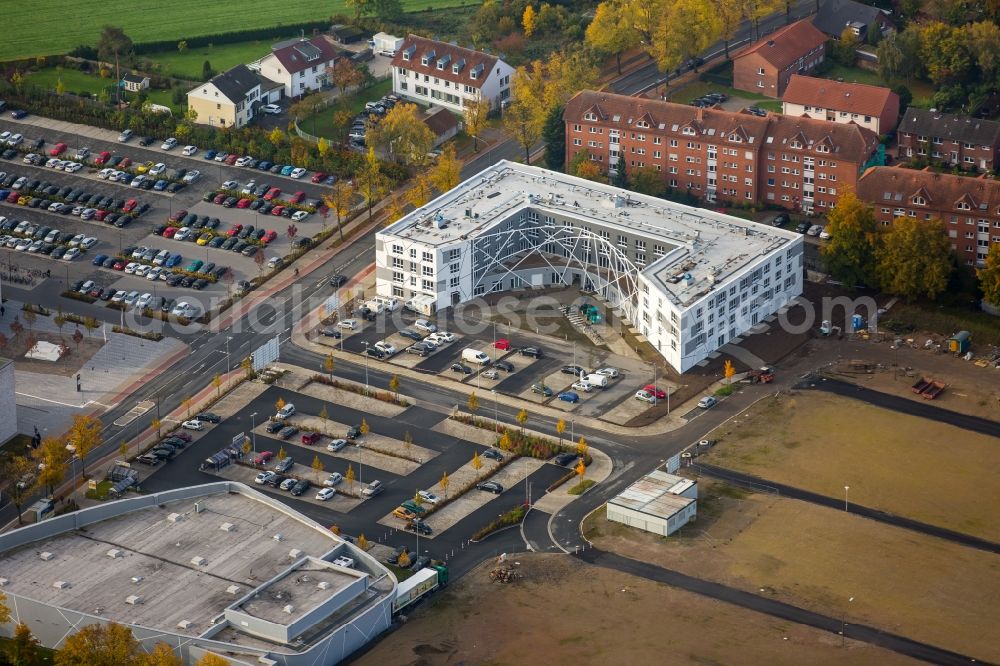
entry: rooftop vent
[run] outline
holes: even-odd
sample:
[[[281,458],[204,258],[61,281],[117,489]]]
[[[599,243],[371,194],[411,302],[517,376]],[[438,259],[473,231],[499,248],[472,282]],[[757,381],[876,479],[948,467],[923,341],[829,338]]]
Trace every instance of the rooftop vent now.
[[[280,542],[284,540],[284,538],[283,534],[279,533],[273,535],[272,539],[277,542]]]
[[[55,556],[52,552],[44,551],[39,554],[39,558],[44,561],[52,560]]]
[[[176,624],[177,628],[184,630],[188,629],[192,626],[192,622],[188,620],[182,620]]]
[[[326,581],[322,581],[317,584],[317,589],[324,590],[329,589],[331,586],[330,582]]]
[[[184,517],[183,515],[176,512],[169,514],[167,518],[168,522],[175,523],[183,521]]]
[[[114,559],[122,558],[124,556],[124,552],[119,549],[111,549],[107,551],[107,557]]]
[[[54,588],[62,590],[67,589],[71,587],[70,583],[66,581],[56,581],[52,584]]]
[[[220,525],[220,530],[228,532],[232,532],[236,531],[236,527],[233,523],[225,522]]]
[[[136,595],[131,595],[125,598],[126,603],[130,605],[138,605],[143,603],[143,597]]]
[[[196,513],[200,513],[204,511],[205,510],[202,501],[201,503],[200,501],[195,503],[194,507]]]
[[[131,582],[135,584],[137,584],[143,581],[145,577],[141,576],[137,576],[139,575],[131,577]]]
[[[199,556],[194,556],[190,561],[190,563],[196,566],[203,566],[207,564],[207,560],[203,557]]]
[[[6,586],[9,582],[9,579],[5,578],[0,578],[0,587]]]
[[[299,549],[294,548],[289,551],[289,557],[293,559],[297,559],[298,558],[302,555],[302,551]]]
[[[291,614],[294,612],[295,608],[293,605],[289,604],[285,606],[284,606],[282,610],[287,614]]]
[[[236,585],[232,585],[228,587],[227,586],[226,591],[231,595],[238,595],[241,589],[240,586]]]

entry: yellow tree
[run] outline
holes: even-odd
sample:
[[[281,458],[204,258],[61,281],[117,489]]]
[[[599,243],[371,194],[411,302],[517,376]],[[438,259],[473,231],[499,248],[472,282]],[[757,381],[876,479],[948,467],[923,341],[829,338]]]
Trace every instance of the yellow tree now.
[[[343,228],[344,224],[351,211],[351,206],[354,195],[354,189],[349,181],[341,180],[337,180],[331,187],[328,193],[323,196],[323,201],[335,216],[337,221],[341,241],[344,241]]]
[[[241,367],[244,371],[247,378],[251,378],[254,372],[252,359],[249,357],[245,357],[241,362]]]
[[[164,642],[158,642],[149,654],[142,655],[137,662],[137,666],[183,666],[183,660],[178,656],[174,652],[170,645]]]
[[[36,459],[44,465],[38,473],[38,485],[47,489],[49,494],[53,494],[55,487],[63,481],[67,472],[70,454],[65,445],[65,441],[61,438],[53,437],[44,438],[35,454]]]
[[[369,549],[370,545],[364,534],[363,533],[358,536],[357,542],[357,546],[364,551],[366,551]]]
[[[7,485],[6,492],[17,511],[19,524],[23,524],[21,510],[23,503],[27,500],[34,488],[35,483],[27,481],[36,470],[36,465],[33,460],[25,456],[16,456],[12,455],[7,458],[0,470],[0,478],[10,481]],[[26,479],[23,483],[20,479]]]
[[[400,196],[393,195],[389,199],[385,207],[385,226],[388,226],[401,219],[405,214],[403,202]]]
[[[586,466],[582,458],[578,463],[575,468],[576,473],[581,477],[585,474],[586,470]]]
[[[985,300],[994,305],[1000,305],[1000,244],[993,243],[989,250],[983,267],[976,271],[980,287],[983,292]]]
[[[581,458],[586,459],[588,452],[588,445],[584,437],[581,436],[578,441],[577,446],[576,452]]]
[[[334,356],[331,351],[327,356],[324,361],[324,367],[330,376],[331,382],[333,378],[333,374],[335,367],[335,361]]]
[[[88,453],[100,444],[102,424],[99,420],[88,415],[74,415],[67,437],[68,443],[73,445],[81,461],[81,476],[85,476],[85,458]]]
[[[525,8],[522,17],[522,26],[525,37],[531,37],[534,32],[537,18],[537,14],[532,5],[528,4]]]
[[[348,483],[352,493],[353,493],[353,488],[356,477],[352,464],[349,463],[348,469],[345,474],[345,478]]]
[[[389,388],[395,395],[396,400],[398,401],[398,394],[400,385],[400,381],[397,375],[393,374],[390,379],[389,384]]]
[[[509,433],[505,430],[498,440],[498,447],[503,450],[508,452],[512,450],[512,441]]]
[[[743,0],[710,0],[712,9],[718,20],[719,36],[724,42],[725,59],[729,59],[729,48],[731,40],[735,38],[743,18]]]
[[[247,438],[243,441],[241,449],[244,455],[249,455],[252,450],[252,439]]]
[[[421,207],[429,201],[433,195],[433,189],[428,174],[424,171],[420,171],[414,177],[412,183],[412,187],[407,191],[406,196],[407,201],[416,208]]]
[[[221,392],[222,380],[221,375],[217,373],[214,376],[212,380],[212,385],[216,388],[217,392],[217,397],[221,397]]]
[[[479,478],[479,472],[483,466],[483,462],[477,450],[472,459],[471,464],[473,468],[476,472],[476,477]]]
[[[363,439],[366,435],[370,432],[370,428],[365,418],[363,418],[361,423],[359,427],[359,431]]]
[[[157,438],[161,437],[162,424],[162,420],[158,417],[154,417],[150,422],[150,426],[156,433]]]
[[[910,301],[922,295],[932,300],[946,288],[951,273],[953,253],[944,223],[937,219],[923,220],[907,217],[897,217],[889,228],[881,233],[881,242],[876,254],[876,273],[881,289],[899,295]]]
[[[128,456],[129,444],[127,441],[123,441],[119,446],[118,450],[120,459],[125,460]]]
[[[439,485],[446,499],[447,497],[447,491],[450,481],[447,472],[444,472],[440,481],[439,480]]]
[[[408,551],[404,550],[399,555],[397,559],[397,566],[402,569],[405,569],[409,567],[411,563],[410,557]]]
[[[479,400],[474,391],[468,396],[467,406],[470,412],[474,414],[477,412],[480,406]]]
[[[661,72],[669,72],[704,50],[716,40],[721,32],[719,20],[712,6],[703,0],[676,0],[670,8],[657,28],[657,37],[654,48],[654,57]]]
[[[135,664],[143,651],[129,629],[123,625],[112,622],[106,625],[96,624],[87,625],[78,631],[69,635],[62,646],[55,654],[53,662],[54,666],[109,666],[117,664]]]
[[[325,157],[329,151],[330,145],[326,138],[320,136],[317,142],[316,147],[317,152],[321,158]]]
[[[727,382],[727,383],[731,383],[732,378],[735,374],[735,368],[731,360],[727,359],[724,364],[724,376]]]
[[[431,171],[430,176],[430,182],[437,191],[441,192],[445,192],[454,188],[460,182],[462,162],[456,156],[453,144],[447,144],[443,150],[436,164]]]
[[[316,454],[311,464],[311,467],[316,474],[317,484],[319,481],[319,477],[323,472],[325,468],[324,462],[320,459]]]
[[[363,199],[368,210],[368,216],[370,221],[372,216],[372,209],[375,203],[385,195],[389,188],[389,180],[382,172],[373,147],[369,147],[365,160],[356,178],[357,192]]]
[[[544,81],[539,64],[535,64],[531,72],[524,67],[518,67],[513,76],[512,83],[513,100],[503,113],[503,125],[514,138],[524,151],[524,163],[530,163],[530,149],[540,138],[546,114],[544,104],[539,104],[539,100],[544,100]]]
[[[405,453],[407,457],[411,456],[412,445],[413,441],[413,437],[409,430],[405,431],[403,440],[404,442]]]
[[[528,414],[525,408],[523,408],[517,413],[516,419],[520,426],[523,434],[526,423],[528,419]]]
[[[286,405],[286,401],[281,397],[279,397],[276,402],[275,405],[277,411],[281,411],[285,406]]]
[[[196,666],[231,666],[231,662],[228,660],[214,653],[206,653],[196,664]]]
[[[327,423],[329,416],[328,411],[326,405],[323,405],[318,415],[323,421],[323,425],[324,433],[327,432]]]
[[[489,108],[489,103],[477,97],[464,101],[463,114],[465,132],[474,139],[474,151],[478,153],[478,146],[479,136],[486,125]]]
[[[9,607],[7,604],[7,597],[4,592],[0,591],[0,625],[4,625],[9,624],[12,620],[12,615]]]
[[[286,137],[283,131],[278,127],[274,127],[268,135],[268,140],[276,146],[281,146],[284,142]]]
[[[627,19],[625,8],[626,3],[622,0],[609,0],[598,5],[593,19],[586,29],[585,36],[586,43],[599,53],[606,56],[615,56],[617,64],[617,72],[621,75],[621,57],[622,53],[640,45],[641,35]]]
[[[186,410],[187,418],[190,418],[191,412],[192,400],[193,400],[191,396],[185,396],[181,401]]]
[[[559,419],[556,424],[556,430],[559,437],[559,443],[561,447],[561,441],[566,428],[566,423],[564,419]]]
[[[873,208],[859,199],[853,191],[847,190],[839,196],[836,207],[828,213],[826,229],[832,237],[821,246],[820,252],[827,270],[832,277],[842,283],[849,289],[853,289],[856,285],[873,283],[879,225],[875,218]]]
[[[378,122],[367,131],[366,144],[376,147],[391,159],[407,164],[425,162],[428,153],[433,147],[435,136],[433,132],[419,116],[417,105],[402,102],[393,108]]]
[[[33,635],[29,627],[23,623],[18,623],[15,627],[13,637],[9,639],[7,647],[7,657],[13,666],[40,666],[43,662],[39,651],[40,643]]]

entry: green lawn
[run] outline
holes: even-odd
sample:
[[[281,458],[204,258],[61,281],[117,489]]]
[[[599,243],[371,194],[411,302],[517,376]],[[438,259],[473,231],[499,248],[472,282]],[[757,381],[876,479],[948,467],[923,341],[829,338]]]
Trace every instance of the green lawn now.
[[[754,105],[773,111],[781,112],[781,102],[756,93],[748,92],[715,83],[696,81],[679,88],[671,94],[668,88],[668,99],[674,102],[686,104],[710,92],[720,92],[732,97],[752,101]]]
[[[333,118],[337,111],[347,110],[356,115],[364,108],[366,102],[379,99],[392,91],[392,79],[386,79],[378,82],[371,87],[354,94],[341,98],[338,103],[321,111],[313,116],[300,120],[298,125],[303,131],[313,135],[325,137],[332,140],[339,141],[344,137],[336,137],[333,125]]]
[[[829,79],[886,87],[885,83],[879,78],[877,72],[856,67],[850,68],[834,63],[821,77]],[[893,81],[888,87],[894,87],[901,84],[909,88],[913,96],[913,105],[919,107],[925,107],[930,105],[934,89],[932,85],[924,81],[897,79]]]
[[[114,85],[113,79],[103,79],[98,76],[89,74],[76,69],[57,67],[44,69],[30,73],[26,79],[28,84],[54,90],[60,78],[67,93],[78,93],[85,92],[98,95],[103,89]],[[148,90],[148,98],[154,103],[170,107],[175,114],[179,113],[183,110],[172,102],[172,90]]]
[[[213,70],[217,72],[225,71],[239,64],[252,62],[263,57],[269,53],[271,44],[291,36],[276,31],[273,40],[240,42],[215,46],[207,46],[189,49],[183,53],[173,50],[144,54],[141,58],[150,60],[160,65],[160,74],[197,81],[202,81],[203,62],[209,61]]]
[[[64,53],[81,44],[96,44],[102,26],[109,23],[121,27],[136,43],[160,40],[181,40],[195,36],[274,26],[279,33],[278,26],[323,19],[332,15],[353,13],[344,0],[318,4],[312,0],[262,0],[249,4],[195,0],[176,0],[140,3],[124,0],[107,0],[83,3],[78,0],[48,0],[30,6],[30,29],[10,30],[0,45],[0,60]],[[402,0],[406,11],[479,4],[474,0]]]

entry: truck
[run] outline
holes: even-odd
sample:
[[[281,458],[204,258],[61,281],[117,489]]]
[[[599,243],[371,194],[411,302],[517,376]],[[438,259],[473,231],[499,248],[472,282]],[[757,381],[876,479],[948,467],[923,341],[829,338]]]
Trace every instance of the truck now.
[[[419,294],[408,300],[403,303],[404,309],[424,316],[430,317],[435,313],[436,307],[436,297],[428,294]]]
[[[582,379],[592,386],[595,386],[603,389],[607,387],[609,383],[609,378],[602,374],[591,373],[582,378]]]
[[[481,365],[486,365],[490,363],[490,359],[488,355],[482,351],[471,348],[467,348],[462,351],[462,360],[466,362]]]
[[[398,613],[441,587],[447,585],[448,579],[448,569],[440,564],[422,568],[413,575],[398,584],[396,590],[396,597],[393,603],[393,614]]]
[[[764,383],[762,384],[771,383],[774,379],[774,373],[772,368],[766,366],[758,369],[753,369],[749,371],[743,381],[747,383],[753,384]]]
[[[931,384],[931,380],[921,377],[916,383],[911,386],[911,390],[916,394],[920,394],[924,392]]]
[[[389,34],[383,32],[379,32],[374,35],[370,43],[373,53],[386,56],[393,57],[402,45],[404,40]]]
[[[945,390],[946,386],[945,382],[931,381],[929,385],[921,392],[921,395],[924,399],[933,400]]]

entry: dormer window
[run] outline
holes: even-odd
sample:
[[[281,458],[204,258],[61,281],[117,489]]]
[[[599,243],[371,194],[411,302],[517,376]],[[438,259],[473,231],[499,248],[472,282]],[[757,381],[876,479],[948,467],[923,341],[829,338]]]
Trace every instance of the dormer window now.
[[[742,142],[742,137],[741,137],[737,134],[734,133],[729,136],[729,141],[738,143]]]
[[[961,201],[956,204],[956,208],[960,210],[970,210],[970,208],[969,204],[963,201]]]
[[[438,60],[437,65],[437,69],[443,71],[447,66],[451,60],[451,56],[449,54],[445,54]]]
[[[646,129],[650,128],[650,124],[646,121],[644,120],[640,120],[636,123],[636,127]]]
[[[797,149],[801,149],[802,145],[800,141],[796,140],[795,140],[790,144],[792,148]]]
[[[912,198],[912,204],[917,205],[921,206],[926,205],[926,201],[923,197],[918,195]]]
[[[436,56],[436,51],[432,50],[423,55],[421,59],[421,65],[427,66],[430,62],[434,60]]]
[[[584,116],[584,119],[588,121],[596,121],[597,119],[597,115],[591,112],[587,112]]]
[[[459,74],[465,66],[465,59],[460,59],[452,65],[452,74]]]
[[[688,126],[689,127],[684,127],[682,130],[682,134],[690,136],[694,136],[696,134],[694,129],[692,127]]]
[[[415,53],[416,47],[412,45],[402,52],[403,60],[410,61]]]
[[[477,64],[470,72],[470,78],[477,81],[484,70],[483,64]]]
[[[816,151],[820,153],[830,153],[830,147],[824,144],[820,144],[816,146]]]

